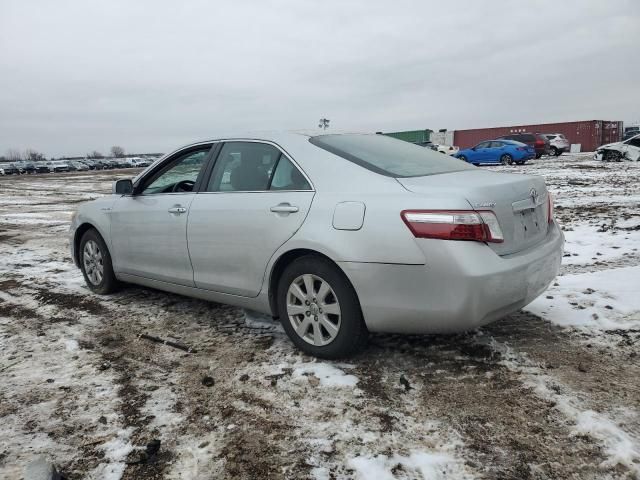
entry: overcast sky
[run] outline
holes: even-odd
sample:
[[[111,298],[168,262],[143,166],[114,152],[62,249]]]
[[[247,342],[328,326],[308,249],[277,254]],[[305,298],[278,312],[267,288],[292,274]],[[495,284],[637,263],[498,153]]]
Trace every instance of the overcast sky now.
[[[484,127],[528,123],[594,119],[640,121],[640,0],[555,1],[328,1],[128,1],[0,0],[0,155],[10,148],[35,148],[51,156],[82,154],[95,149],[104,152],[117,143],[130,152],[164,151],[182,144],[232,130],[314,129],[320,117],[331,118],[331,129],[363,131]]]

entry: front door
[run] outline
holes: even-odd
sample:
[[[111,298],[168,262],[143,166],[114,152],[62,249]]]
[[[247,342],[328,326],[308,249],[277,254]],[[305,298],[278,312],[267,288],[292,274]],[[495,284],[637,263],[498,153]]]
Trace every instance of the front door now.
[[[490,156],[491,150],[489,147],[491,142],[483,142],[474,147],[474,154],[472,158],[472,163],[484,163],[490,160]]]
[[[195,196],[193,190],[211,146],[211,144],[188,149],[173,156],[141,180],[132,196],[122,196],[115,203],[112,209],[111,235],[113,246],[114,270],[118,273],[124,273],[193,287],[193,273],[187,248],[186,229],[189,208]]]
[[[209,179],[203,192],[197,194],[191,204],[187,229],[189,251],[194,270],[194,279],[197,287],[242,296],[256,296],[260,291],[268,262],[277,249],[291,237],[301,226],[310,207],[314,194],[310,183],[293,162],[276,147],[266,142],[226,142],[221,150]]]

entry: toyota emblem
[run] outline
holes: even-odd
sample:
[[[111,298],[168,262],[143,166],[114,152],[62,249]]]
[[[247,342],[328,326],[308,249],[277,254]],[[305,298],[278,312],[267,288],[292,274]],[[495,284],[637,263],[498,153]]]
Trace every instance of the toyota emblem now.
[[[530,196],[534,203],[535,204],[539,203],[538,202],[538,193],[536,189],[534,188],[533,187],[530,191]]]

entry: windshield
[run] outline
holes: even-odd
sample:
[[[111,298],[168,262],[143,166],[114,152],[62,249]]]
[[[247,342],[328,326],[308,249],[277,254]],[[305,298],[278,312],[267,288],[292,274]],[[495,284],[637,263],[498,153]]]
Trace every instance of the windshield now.
[[[321,148],[379,174],[392,177],[415,177],[446,173],[477,168],[458,159],[420,146],[379,134],[346,134],[344,135],[323,135],[310,138],[311,143]]]

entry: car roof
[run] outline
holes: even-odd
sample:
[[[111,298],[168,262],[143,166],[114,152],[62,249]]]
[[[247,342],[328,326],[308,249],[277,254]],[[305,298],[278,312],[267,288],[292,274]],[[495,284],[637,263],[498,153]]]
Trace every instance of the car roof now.
[[[300,131],[267,131],[228,133],[218,135],[209,139],[185,145],[163,156],[155,161],[154,165],[172,155],[184,149],[213,142],[232,141],[261,141],[273,143],[294,160],[311,179],[315,188],[321,188],[327,190],[371,191],[376,189],[397,188],[399,184],[393,178],[377,174],[312,144],[309,139],[313,137],[325,135],[325,132],[302,130]],[[377,135],[370,132],[327,132],[326,135],[339,135],[358,134]],[[362,178],[364,181],[354,181],[354,178]],[[135,177],[136,181],[146,170]]]

